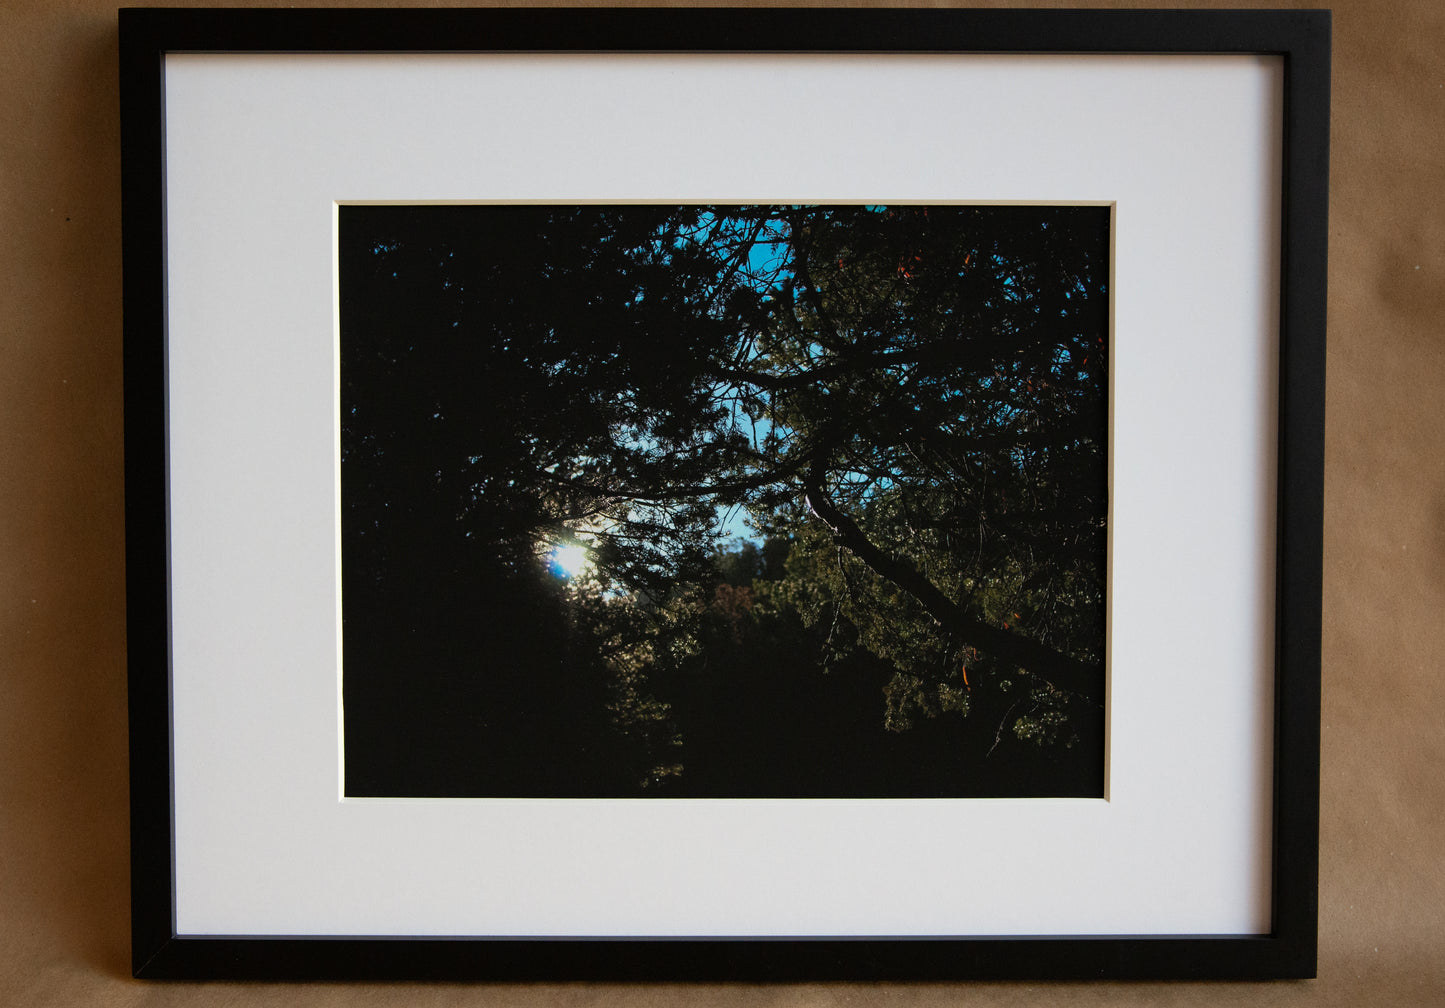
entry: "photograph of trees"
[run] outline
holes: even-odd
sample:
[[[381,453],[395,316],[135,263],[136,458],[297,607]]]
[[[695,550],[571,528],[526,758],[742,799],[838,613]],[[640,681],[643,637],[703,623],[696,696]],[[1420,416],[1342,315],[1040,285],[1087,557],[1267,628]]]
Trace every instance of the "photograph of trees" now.
[[[345,792],[350,796],[819,798],[1102,796],[1104,771],[1110,208],[1106,206],[345,205],[339,208],[341,527]]]

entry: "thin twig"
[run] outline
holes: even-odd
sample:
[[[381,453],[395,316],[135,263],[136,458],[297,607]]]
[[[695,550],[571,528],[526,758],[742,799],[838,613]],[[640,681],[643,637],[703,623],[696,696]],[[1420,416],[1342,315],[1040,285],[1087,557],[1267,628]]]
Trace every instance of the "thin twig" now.
[[[989,758],[997,747],[1001,742],[1002,735],[1011,715],[1023,698],[1018,698],[1014,702],[1005,713],[998,726],[993,744],[985,755],[985,759]]]

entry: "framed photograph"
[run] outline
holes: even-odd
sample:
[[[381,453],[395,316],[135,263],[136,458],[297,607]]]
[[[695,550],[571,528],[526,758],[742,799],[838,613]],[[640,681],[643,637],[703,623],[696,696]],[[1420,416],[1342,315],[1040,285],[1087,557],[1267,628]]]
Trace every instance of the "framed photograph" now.
[[[137,977],[296,979],[663,979],[1268,978],[1313,976],[1315,966],[1329,22],[1325,12],[557,10],[127,10],[121,12],[133,962]]]

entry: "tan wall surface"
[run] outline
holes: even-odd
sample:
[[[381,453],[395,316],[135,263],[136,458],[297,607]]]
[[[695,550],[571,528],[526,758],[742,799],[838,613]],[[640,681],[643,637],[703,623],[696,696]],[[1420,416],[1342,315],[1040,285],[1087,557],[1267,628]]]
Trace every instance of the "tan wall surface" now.
[[[1115,1004],[1445,1005],[1445,436],[1445,5],[1433,0],[1341,0],[1335,14],[1326,500],[1319,980],[1276,984],[670,985],[161,985],[130,980],[129,973],[118,120],[115,9],[95,0],[0,0],[0,1005],[132,1005],[916,1005]]]

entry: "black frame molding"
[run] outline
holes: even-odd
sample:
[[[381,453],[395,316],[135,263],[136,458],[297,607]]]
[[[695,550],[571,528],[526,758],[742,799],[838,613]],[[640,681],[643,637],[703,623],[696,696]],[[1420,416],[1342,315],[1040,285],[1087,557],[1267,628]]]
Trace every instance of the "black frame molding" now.
[[[1312,977],[1316,967],[1328,135],[1331,20],[1326,11],[1039,11],[723,9],[269,10],[129,9],[119,12],[123,145],[125,450],[131,793],[133,965],[137,977],[181,979],[316,979],[637,980],[1259,979]],[[1150,936],[990,938],[724,939],[550,939],[179,936],[174,908],[165,384],[166,314],[163,91],[163,57],[177,52],[495,52],[542,51],[891,51],[905,53],[1250,53],[1283,55],[1285,79],[1277,532],[1273,931],[1262,936]]]

